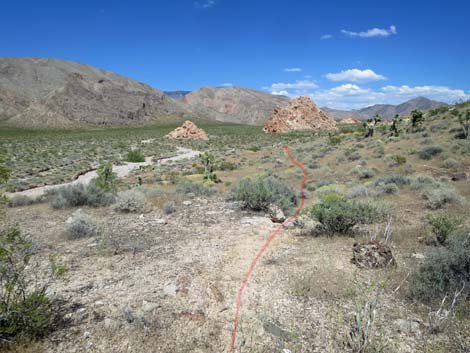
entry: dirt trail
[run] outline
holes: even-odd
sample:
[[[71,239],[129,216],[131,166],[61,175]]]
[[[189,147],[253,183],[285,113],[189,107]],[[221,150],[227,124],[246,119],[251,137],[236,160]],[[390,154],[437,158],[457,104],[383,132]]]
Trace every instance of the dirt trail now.
[[[89,184],[91,180],[97,176],[96,169],[79,176],[75,181],[59,184],[42,186],[18,192],[5,194],[8,197],[21,196],[34,197],[38,197],[44,194],[48,190],[63,186],[67,186],[75,184],[81,184],[85,185]],[[144,166],[153,165],[152,157],[146,157],[145,162],[135,163],[127,163],[123,165],[113,165],[113,170],[117,175],[118,179],[124,177],[130,174],[131,171],[139,167]],[[171,161],[175,161],[185,159],[190,159],[196,157],[201,152],[190,149],[179,147],[177,155],[172,157],[164,158],[157,161],[156,164],[163,164]]]

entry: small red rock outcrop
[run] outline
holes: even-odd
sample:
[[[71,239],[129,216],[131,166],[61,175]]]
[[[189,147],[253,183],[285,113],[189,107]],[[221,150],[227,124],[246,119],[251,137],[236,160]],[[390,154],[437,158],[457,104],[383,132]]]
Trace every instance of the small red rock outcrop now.
[[[191,139],[208,140],[208,137],[205,131],[199,128],[191,121],[187,120],[183,124],[182,126],[175,129],[165,136],[170,139]]]
[[[317,107],[309,97],[302,96],[290,100],[286,106],[275,109],[269,120],[265,124],[263,130],[268,133],[285,133],[296,130],[327,130],[331,131],[337,129],[336,122]]]

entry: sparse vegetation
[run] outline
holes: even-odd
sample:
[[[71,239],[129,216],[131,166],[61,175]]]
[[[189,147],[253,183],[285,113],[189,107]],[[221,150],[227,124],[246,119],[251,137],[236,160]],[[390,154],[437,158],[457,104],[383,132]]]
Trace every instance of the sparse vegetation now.
[[[111,194],[98,187],[92,182],[86,187],[82,184],[75,184],[51,189],[47,191],[44,197],[53,208],[60,209],[74,207],[88,206],[95,207],[102,207],[111,205],[115,201],[115,197]]]
[[[426,301],[439,300],[444,296],[462,288],[463,283],[470,283],[470,233],[467,231],[462,233],[452,235],[449,239],[447,246],[437,248],[429,253],[420,269],[414,276],[410,290],[411,297]],[[468,284],[465,288],[464,298],[470,293]]]
[[[327,230],[331,233],[348,233],[355,225],[375,223],[384,219],[390,211],[389,206],[370,201],[356,201],[348,199],[344,196],[333,193],[329,193],[323,197],[320,202],[312,207],[309,211],[311,215],[324,225]]]
[[[69,239],[76,239],[93,236],[98,233],[99,228],[95,220],[88,215],[82,212],[75,212],[66,222],[65,227],[65,231]]]
[[[130,213],[143,212],[148,206],[145,196],[142,192],[137,189],[131,189],[119,193],[116,202],[115,209],[123,213]]]
[[[426,147],[419,153],[419,157],[424,160],[429,160],[433,158],[435,156],[443,152],[443,148],[439,146],[429,146],[431,147]]]
[[[241,201],[244,207],[257,211],[267,211],[269,204],[275,204],[282,208],[284,211],[288,211],[297,205],[298,201],[298,196],[294,189],[287,185],[277,178],[273,176],[263,176],[253,179],[242,179],[233,190],[232,194],[232,198],[237,201]]]
[[[137,149],[132,149],[134,150],[130,150],[127,154],[127,158],[125,159],[129,162],[133,162],[136,163],[145,162],[145,156],[141,150]]]

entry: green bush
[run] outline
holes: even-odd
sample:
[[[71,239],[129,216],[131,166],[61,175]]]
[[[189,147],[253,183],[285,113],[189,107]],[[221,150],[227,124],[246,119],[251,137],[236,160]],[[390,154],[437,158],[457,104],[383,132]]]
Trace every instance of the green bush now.
[[[49,201],[50,206],[57,209],[86,206],[97,207],[103,207],[108,206],[115,202],[115,198],[112,194],[108,193],[103,189],[99,187],[93,181],[86,187],[82,184],[74,184],[66,186],[50,189],[46,191],[44,198]]]
[[[379,178],[375,183],[376,187],[377,186],[381,184],[394,184],[397,186],[402,186],[411,184],[411,180],[409,177],[401,175],[390,175]]]
[[[435,299],[441,301],[444,295],[451,295],[456,290],[462,288],[463,283],[466,283],[464,297],[470,293],[470,263],[470,231],[459,234],[455,234],[450,237],[447,246],[436,248],[428,254],[423,264],[417,273],[415,273],[411,281],[410,296],[423,301],[429,302]]]
[[[136,163],[145,162],[145,156],[141,150],[137,149],[133,149],[128,152],[126,160],[129,162],[132,162]]]
[[[397,166],[405,164],[407,161],[406,157],[401,155],[392,155],[388,157],[391,162],[392,165],[396,165]]]
[[[254,179],[243,179],[233,188],[231,198],[234,200],[243,202],[243,207],[256,211],[267,211],[269,204],[275,204],[280,207],[283,211],[288,212],[298,204],[298,196],[294,189],[277,178],[273,176],[260,176]]]
[[[66,233],[69,239],[76,239],[93,236],[97,234],[99,229],[95,221],[88,215],[80,212],[76,212],[66,221],[65,228]]]
[[[194,183],[190,182],[186,182],[177,186],[176,190],[177,192],[185,195],[192,194],[193,194],[197,196],[211,196],[215,194],[216,190],[212,188],[202,184]]]
[[[316,218],[319,222],[323,224],[328,231],[332,233],[348,233],[355,225],[362,224],[371,224],[383,220],[390,212],[388,205],[369,201],[359,201],[347,199],[346,197],[335,193],[331,193],[324,196],[320,202],[309,209],[310,215]]]
[[[51,259],[50,266],[42,272],[41,276],[37,276],[38,267],[31,263],[32,249],[32,243],[24,238],[17,228],[0,231],[0,341],[10,341],[19,336],[34,338],[42,337],[52,329],[56,316],[51,299],[47,296],[47,291],[52,281],[63,273],[64,269],[58,265]]]
[[[433,210],[439,209],[449,204],[454,204],[459,205],[463,203],[463,199],[457,192],[453,187],[445,185],[440,185],[440,187],[429,190],[423,193],[423,197],[426,201],[426,207]]]
[[[453,234],[462,223],[462,219],[458,217],[454,216],[446,215],[436,215],[428,214],[426,218],[427,222],[431,227],[431,229],[437,240],[440,244],[444,244],[447,240],[450,235]]]
[[[380,184],[376,185],[376,189],[379,193],[392,194],[397,194],[399,191],[399,187],[394,183],[388,183],[386,184],[382,183],[378,183]]]
[[[424,160],[428,160],[432,159],[435,156],[443,152],[443,148],[439,146],[432,146],[424,148],[419,154],[419,157]]]
[[[144,211],[148,207],[146,200],[145,195],[140,191],[136,189],[131,189],[119,193],[116,202],[115,209],[123,213],[135,213]]]

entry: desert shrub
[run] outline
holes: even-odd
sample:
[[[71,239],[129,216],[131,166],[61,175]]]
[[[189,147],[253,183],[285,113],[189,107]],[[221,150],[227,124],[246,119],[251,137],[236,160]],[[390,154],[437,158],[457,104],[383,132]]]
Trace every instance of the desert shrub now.
[[[385,183],[380,183],[376,185],[376,189],[379,193],[392,194],[397,194],[399,191],[399,187],[394,183],[389,183],[383,184]]]
[[[112,193],[106,192],[106,189],[100,187],[92,181],[86,188],[86,205],[93,207],[105,207],[113,204],[116,200],[115,196]]]
[[[119,193],[116,202],[115,209],[123,213],[133,213],[140,212],[144,211],[147,207],[147,203],[144,194],[140,191],[136,189],[131,189]]]
[[[428,302],[437,299],[442,300],[443,295],[451,294],[456,290],[462,288],[463,283],[466,283],[464,297],[470,293],[470,286],[467,285],[470,283],[470,233],[467,231],[463,233],[451,235],[446,247],[440,247],[436,248],[428,254],[422,266],[414,275],[411,282],[410,296]]]
[[[462,219],[459,217],[447,215],[436,215],[428,214],[426,217],[427,222],[431,227],[432,232],[435,236],[437,241],[441,244],[445,243],[450,235],[453,234],[462,223]]]
[[[316,194],[320,196],[330,194],[328,193],[344,194],[344,187],[345,186],[334,183],[333,184],[329,184],[319,187],[315,190]]]
[[[298,204],[298,196],[294,189],[277,178],[273,176],[261,176],[254,179],[243,179],[233,188],[231,198],[234,200],[243,202],[243,207],[257,211],[267,211],[269,204],[275,204],[282,208],[284,211],[288,211]]]
[[[388,175],[378,179],[375,184],[377,186],[381,184],[394,184],[397,186],[402,186],[411,184],[411,180],[408,176],[398,175]]]
[[[8,207],[18,207],[30,205],[34,204],[38,202],[38,199],[37,199],[23,195],[17,195],[9,199],[7,203]]]
[[[353,187],[348,190],[348,195],[350,198],[365,197],[369,196],[370,193],[367,187],[363,185],[358,185]]]
[[[433,158],[435,156],[443,152],[443,148],[439,146],[428,146],[430,147],[426,147],[420,151],[419,155],[419,159],[420,158],[424,160],[429,160]]]
[[[442,166],[447,169],[456,169],[460,167],[461,167],[461,163],[456,160],[452,158],[445,159]]]
[[[64,269],[51,258],[48,268],[40,268],[31,262],[33,251],[32,243],[23,236],[17,228],[0,231],[0,341],[10,341],[19,336],[30,338],[40,338],[49,332],[53,327],[56,316],[51,298],[47,295],[51,282],[63,273]],[[37,271],[41,271],[39,277]]]
[[[412,181],[411,188],[415,190],[419,190],[435,185],[439,184],[432,176],[426,175],[419,175]]]
[[[219,162],[214,166],[214,170],[227,171],[231,171],[237,169],[238,165],[236,163],[225,161],[224,160]]]
[[[168,215],[174,213],[176,209],[174,203],[172,202],[166,202],[163,206],[163,210],[164,214]]]
[[[216,190],[208,186],[201,184],[189,182],[187,182],[177,186],[176,191],[185,195],[192,194],[198,196],[211,196],[215,194]]]
[[[407,161],[406,157],[401,155],[392,155],[388,156],[388,157],[391,166],[397,166],[405,164]]]
[[[375,171],[371,169],[362,169],[362,168],[358,171],[358,175],[360,179],[366,179],[373,178],[375,175]]]
[[[99,229],[97,224],[93,218],[86,214],[78,211],[68,218],[65,224],[65,230],[66,234],[69,239],[76,239],[93,236],[97,234]]]
[[[433,210],[439,209],[449,204],[454,204],[459,205],[463,203],[463,199],[454,188],[448,185],[442,185],[441,187],[435,188],[427,191],[423,193],[423,197],[426,201],[426,207]]]
[[[108,193],[103,189],[99,187],[92,181],[86,188],[83,184],[74,184],[57,188],[54,188],[46,191],[44,198],[49,201],[49,203],[53,208],[60,209],[74,207],[88,206],[95,207],[101,207],[108,206],[114,202],[115,198],[112,194]]]
[[[132,149],[134,150],[130,150],[127,154],[126,160],[129,162],[139,163],[141,162],[145,162],[145,156],[141,150],[137,149]]]
[[[320,222],[324,225],[327,230],[332,233],[348,233],[355,225],[362,224],[370,224],[382,220],[390,213],[390,209],[387,205],[369,201],[361,201],[351,200],[341,195],[330,193],[322,198],[321,202],[310,208],[308,212]]]

